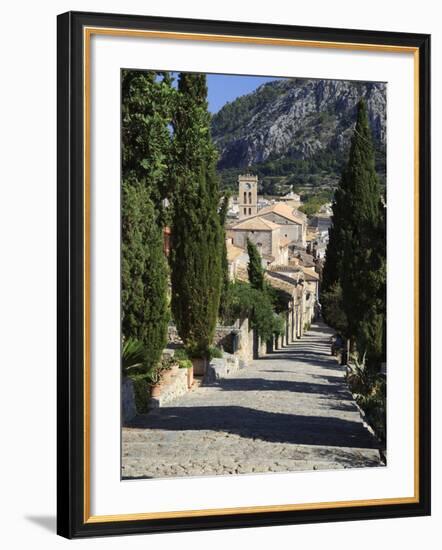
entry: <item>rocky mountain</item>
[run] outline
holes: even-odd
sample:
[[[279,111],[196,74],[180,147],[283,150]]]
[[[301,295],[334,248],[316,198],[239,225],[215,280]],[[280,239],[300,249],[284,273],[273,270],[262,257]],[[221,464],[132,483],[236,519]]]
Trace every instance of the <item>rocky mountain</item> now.
[[[295,162],[316,159],[320,162],[326,158],[332,172],[338,170],[347,155],[356,117],[356,106],[359,99],[365,97],[374,138],[380,172],[385,169],[386,123],[386,83],[378,83],[326,80],[294,79],[278,80],[262,85],[253,93],[240,97],[224,106],[212,119],[212,135],[220,154],[218,170],[237,169],[258,166],[283,159],[290,159]]]

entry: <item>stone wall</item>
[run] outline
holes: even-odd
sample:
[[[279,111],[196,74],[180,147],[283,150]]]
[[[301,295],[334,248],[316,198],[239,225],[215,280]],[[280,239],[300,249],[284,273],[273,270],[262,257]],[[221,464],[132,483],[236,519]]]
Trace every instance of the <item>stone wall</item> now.
[[[227,353],[235,353],[235,345],[236,335],[239,329],[235,326],[226,326],[218,325],[215,330],[213,345],[218,347],[222,347]],[[176,326],[172,325],[169,325],[168,330],[168,339],[169,345],[171,344],[175,346],[182,345],[182,341],[178,334]]]
[[[260,357],[266,354],[266,342],[254,342],[254,337],[253,330],[249,328],[249,322],[247,318],[242,320],[238,319],[234,325],[230,326],[224,326],[218,325],[215,330],[214,345],[222,348],[224,352],[237,356],[245,365],[255,357]],[[176,327],[171,325],[168,330],[169,345],[181,345],[182,342],[177,333]]]
[[[163,386],[160,397],[151,397],[149,401],[149,408],[157,408],[188,392],[187,369],[185,368],[179,368],[177,372],[168,384]]]
[[[219,380],[227,377],[235,372],[241,368],[240,360],[237,356],[230,354],[225,353],[223,358],[215,358],[211,360],[207,368],[207,371],[204,379],[204,383],[215,383]]]
[[[242,361],[246,364],[253,359],[253,331],[249,329],[249,322],[247,318],[243,320],[238,320],[238,327],[237,348],[234,354]]]
[[[273,241],[277,241],[279,244],[279,237],[273,238],[271,230],[258,230],[252,231],[237,229],[231,231],[234,246],[236,246],[247,250],[247,238],[256,245],[261,244],[261,254],[272,255],[272,245]]]
[[[302,225],[290,222],[285,218],[281,216],[274,212],[269,212],[262,215],[263,218],[273,222],[281,226],[280,229],[280,236],[289,239],[290,241],[301,242],[302,244]]]

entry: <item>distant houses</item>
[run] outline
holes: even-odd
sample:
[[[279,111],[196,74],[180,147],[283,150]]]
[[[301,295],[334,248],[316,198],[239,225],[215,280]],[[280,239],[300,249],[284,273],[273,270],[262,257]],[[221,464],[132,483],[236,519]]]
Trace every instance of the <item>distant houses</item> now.
[[[284,292],[291,297],[291,304],[287,313],[286,326],[286,341],[300,337],[313,320],[319,304],[319,276],[322,241],[317,227],[311,227],[306,215],[298,210],[294,205],[300,205],[300,196],[292,192],[272,202],[258,196],[258,177],[248,174],[238,177],[238,197],[231,199],[229,213],[231,219],[226,228],[226,244],[230,279],[235,280],[246,281],[248,260],[247,249],[247,239],[255,244],[261,256],[267,282],[273,287]]]

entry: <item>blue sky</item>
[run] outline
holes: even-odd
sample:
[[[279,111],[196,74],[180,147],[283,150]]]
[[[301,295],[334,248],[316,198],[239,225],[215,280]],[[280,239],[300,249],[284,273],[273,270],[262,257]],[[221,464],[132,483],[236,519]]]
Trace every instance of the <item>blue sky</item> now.
[[[246,76],[208,74],[207,76],[209,109],[211,113],[215,113],[226,103],[232,101],[238,97],[249,93],[253,91],[262,84],[271,81],[278,80],[274,77]]]
[[[217,112],[228,102],[230,102],[241,96],[252,92],[258,88],[262,84],[281,79],[274,77],[248,76],[217,74],[206,74],[208,90],[208,103],[209,111],[213,114]],[[170,72],[174,78],[174,86],[177,86],[178,72]]]

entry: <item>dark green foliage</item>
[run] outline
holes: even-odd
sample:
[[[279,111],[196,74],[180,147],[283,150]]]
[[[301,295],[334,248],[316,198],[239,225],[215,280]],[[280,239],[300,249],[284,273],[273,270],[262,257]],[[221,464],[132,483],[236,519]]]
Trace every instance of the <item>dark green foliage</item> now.
[[[265,289],[264,270],[262,266],[262,262],[261,257],[257,249],[256,245],[247,238],[247,251],[249,258],[248,267],[247,265],[248,275],[249,281],[252,288],[263,291]]]
[[[218,347],[214,346],[210,346],[208,352],[208,359],[210,360],[214,358],[222,358],[223,356],[223,350]]]
[[[157,73],[152,71],[122,70],[122,172],[123,178],[131,177],[147,186],[156,209],[161,210],[161,200],[167,196],[168,190],[168,165],[171,143],[171,137],[168,126],[171,122],[174,98],[174,91],[171,85],[170,76],[166,73]]]
[[[341,275],[344,300],[343,305],[347,316],[349,333],[356,341],[358,350],[362,353],[367,353],[368,364],[381,362],[383,319],[385,304],[385,232],[382,227],[383,207],[381,203],[381,191],[375,169],[371,133],[369,128],[365,104],[361,101],[358,112],[358,117],[350,152],[349,164],[343,175],[342,188],[344,190],[343,205],[346,220],[343,229],[345,233]]]
[[[365,105],[362,100],[358,107],[358,116],[350,151],[349,162],[343,173],[340,186],[336,191],[333,209],[333,219],[323,276],[323,291],[324,316],[342,330],[346,318],[346,328],[343,332],[355,343],[360,354],[366,354],[368,364],[379,367],[385,347],[384,337],[385,329],[385,287],[386,281],[385,214],[381,199],[381,190],[375,168],[372,140]]]
[[[346,376],[351,392],[353,393],[358,404],[363,410],[369,423],[375,431],[376,435],[383,441],[386,441],[386,381],[384,377],[376,372],[366,364],[365,357],[360,362],[356,358],[349,366],[349,370]]]
[[[129,337],[123,344],[122,351],[122,371],[123,375],[143,371],[145,367],[146,352],[143,343],[140,341]]]
[[[276,313],[281,313],[287,311],[292,300],[292,295],[280,289],[275,288],[266,283],[266,292],[268,293],[273,306]]]
[[[146,186],[131,178],[126,178],[122,185],[122,246],[121,269],[122,332],[125,340],[134,339],[141,341],[145,350],[145,366],[148,370],[158,361],[167,340],[167,327],[169,318],[168,299],[168,267],[163,251],[163,242],[162,231],[157,222],[155,211]]]
[[[363,410],[366,416],[367,421],[374,430],[377,436],[384,442],[386,441],[386,381],[380,377],[375,380],[372,386],[369,394],[356,396],[356,400],[358,404]]]
[[[221,204],[219,215],[220,219],[220,224],[222,233],[221,266],[222,273],[221,290],[220,300],[219,315],[222,318],[228,306],[229,290],[229,271],[226,242],[225,233],[225,224],[227,216],[229,198],[228,194],[223,197]]]
[[[275,336],[280,336],[284,334],[285,330],[285,322],[284,317],[278,314],[274,314],[273,332]]]
[[[299,208],[299,210],[308,216],[312,216],[316,214],[324,204],[329,203],[333,198],[333,194],[334,194],[332,190],[324,190],[317,192],[306,195],[301,195],[303,203]]]
[[[180,368],[190,368],[192,367],[192,363],[188,354],[185,348],[179,348],[175,350],[173,357],[174,360],[177,361]]]
[[[133,383],[135,401],[136,409],[138,414],[142,414],[148,412],[148,404],[150,396],[151,379],[149,374],[138,374],[136,375],[129,375],[129,376]]]
[[[256,92],[245,95],[238,98],[232,102],[225,104],[221,110],[213,116],[212,125],[212,132],[215,137],[227,134],[231,135],[235,135],[243,129],[245,124],[252,115],[259,115],[260,111],[265,104],[274,100],[278,97],[279,93],[275,86],[270,83],[260,87]]]
[[[343,307],[342,288],[338,282],[334,282],[333,284],[321,293],[322,312],[325,322],[336,329],[340,334],[347,334],[348,325],[346,315]]]
[[[253,288],[249,283],[237,282],[230,284],[229,291],[229,311],[226,320],[228,324],[232,324],[237,318],[249,318],[251,328],[255,329],[262,340],[266,341],[270,339],[275,331],[279,330],[280,325],[275,314],[270,292],[260,290]]]
[[[143,343],[146,355],[145,370],[151,369],[158,361],[166,341],[168,318],[168,267],[163,252],[162,222],[164,217],[161,206],[165,195],[168,178],[168,159],[170,155],[171,139],[168,128],[171,118],[173,92],[168,75],[145,71],[122,70],[122,253],[121,270],[122,330],[125,341],[136,339]]]
[[[207,108],[207,92],[205,75],[181,73],[179,79],[176,109],[173,121],[174,134],[172,164],[174,168],[173,177],[173,195],[172,199],[173,213],[170,256],[172,291],[172,309],[178,332],[186,347],[194,353],[206,355],[213,338],[218,314],[223,273],[222,268],[222,251],[224,244],[224,230],[220,221],[219,206],[220,197],[215,169],[216,154],[210,139],[209,125],[210,117]]]

